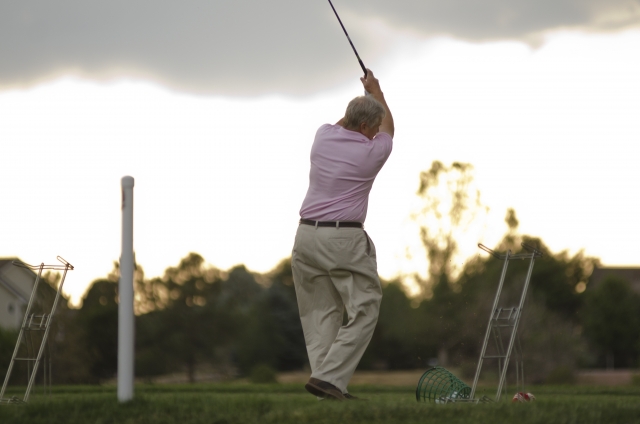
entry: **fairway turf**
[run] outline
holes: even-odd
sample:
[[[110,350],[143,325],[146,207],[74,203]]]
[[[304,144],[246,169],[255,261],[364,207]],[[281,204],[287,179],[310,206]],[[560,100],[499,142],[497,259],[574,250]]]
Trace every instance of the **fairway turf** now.
[[[512,404],[509,399],[495,404],[458,404],[440,405],[415,402],[414,387],[356,386],[351,388],[351,393],[369,400],[342,402],[318,401],[298,384],[254,385],[233,383],[227,384],[164,385],[137,385],[134,401],[122,405],[118,404],[114,387],[92,386],[55,387],[50,398],[36,393],[27,405],[4,405],[0,407],[0,424],[44,423],[87,424],[132,423],[176,424],[291,423],[419,423],[442,424],[555,423],[640,423],[640,387],[566,387],[534,386],[529,388],[537,397],[537,401],[525,404]]]

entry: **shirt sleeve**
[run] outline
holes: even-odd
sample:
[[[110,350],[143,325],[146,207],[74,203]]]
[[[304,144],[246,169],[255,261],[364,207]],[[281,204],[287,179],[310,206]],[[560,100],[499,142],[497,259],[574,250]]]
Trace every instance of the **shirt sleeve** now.
[[[389,134],[384,132],[379,132],[374,138],[375,143],[379,145],[384,153],[386,159],[390,154],[392,150],[393,146],[393,139]]]
[[[317,135],[324,133],[328,131],[332,128],[332,125],[327,123],[320,126],[317,131],[316,134]]]

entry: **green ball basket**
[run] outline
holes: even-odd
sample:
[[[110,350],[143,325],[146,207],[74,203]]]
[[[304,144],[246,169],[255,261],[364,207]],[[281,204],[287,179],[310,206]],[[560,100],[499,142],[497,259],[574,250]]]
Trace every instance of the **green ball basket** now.
[[[435,367],[426,371],[419,380],[416,390],[416,400],[426,402],[443,403],[454,402],[457,400],[470,399],[471,388],[446,369],[441,367]]]

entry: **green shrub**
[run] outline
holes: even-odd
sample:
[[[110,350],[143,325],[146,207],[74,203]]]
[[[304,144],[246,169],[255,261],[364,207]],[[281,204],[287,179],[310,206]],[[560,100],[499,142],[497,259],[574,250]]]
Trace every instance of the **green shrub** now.
[[[265,364],[261,364],[252,368],[249,377],[250,381],[257,384],[276,383],[277,381],[276,374],[275,370],[271,367]]]
[[[569,367],[565,366],[558,366],[550,372],[545,381],[546,384],[574,384],[576,381],[576,376],[574,370]]]
[[[15,331],[0,328],[0,379],[4,379],[5,376],[14,351],[16,342],[19,334]]]

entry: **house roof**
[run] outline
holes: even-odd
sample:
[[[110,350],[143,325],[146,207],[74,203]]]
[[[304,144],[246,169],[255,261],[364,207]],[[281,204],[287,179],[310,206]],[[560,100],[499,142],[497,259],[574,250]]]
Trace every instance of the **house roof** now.
[[[20,260],[17,258],[0,258],[0,268],[4,267],[6,264],[11,263],[15,260]]]
[[[0,286],[4,287],[7,290],[23,302],[27,303],[29,300],[22,291],[18,289],[9,281],[8,281],[0,275]],[[6,266],[13,266],[13,260],[20,260],[17,258],[0,258],[0,270]]]
[[[640,293],[640,267],[595,267],[589,281],[589,285],[591,288],[595,287],[608,277],[614,276],[628,281],[636,292]]]

